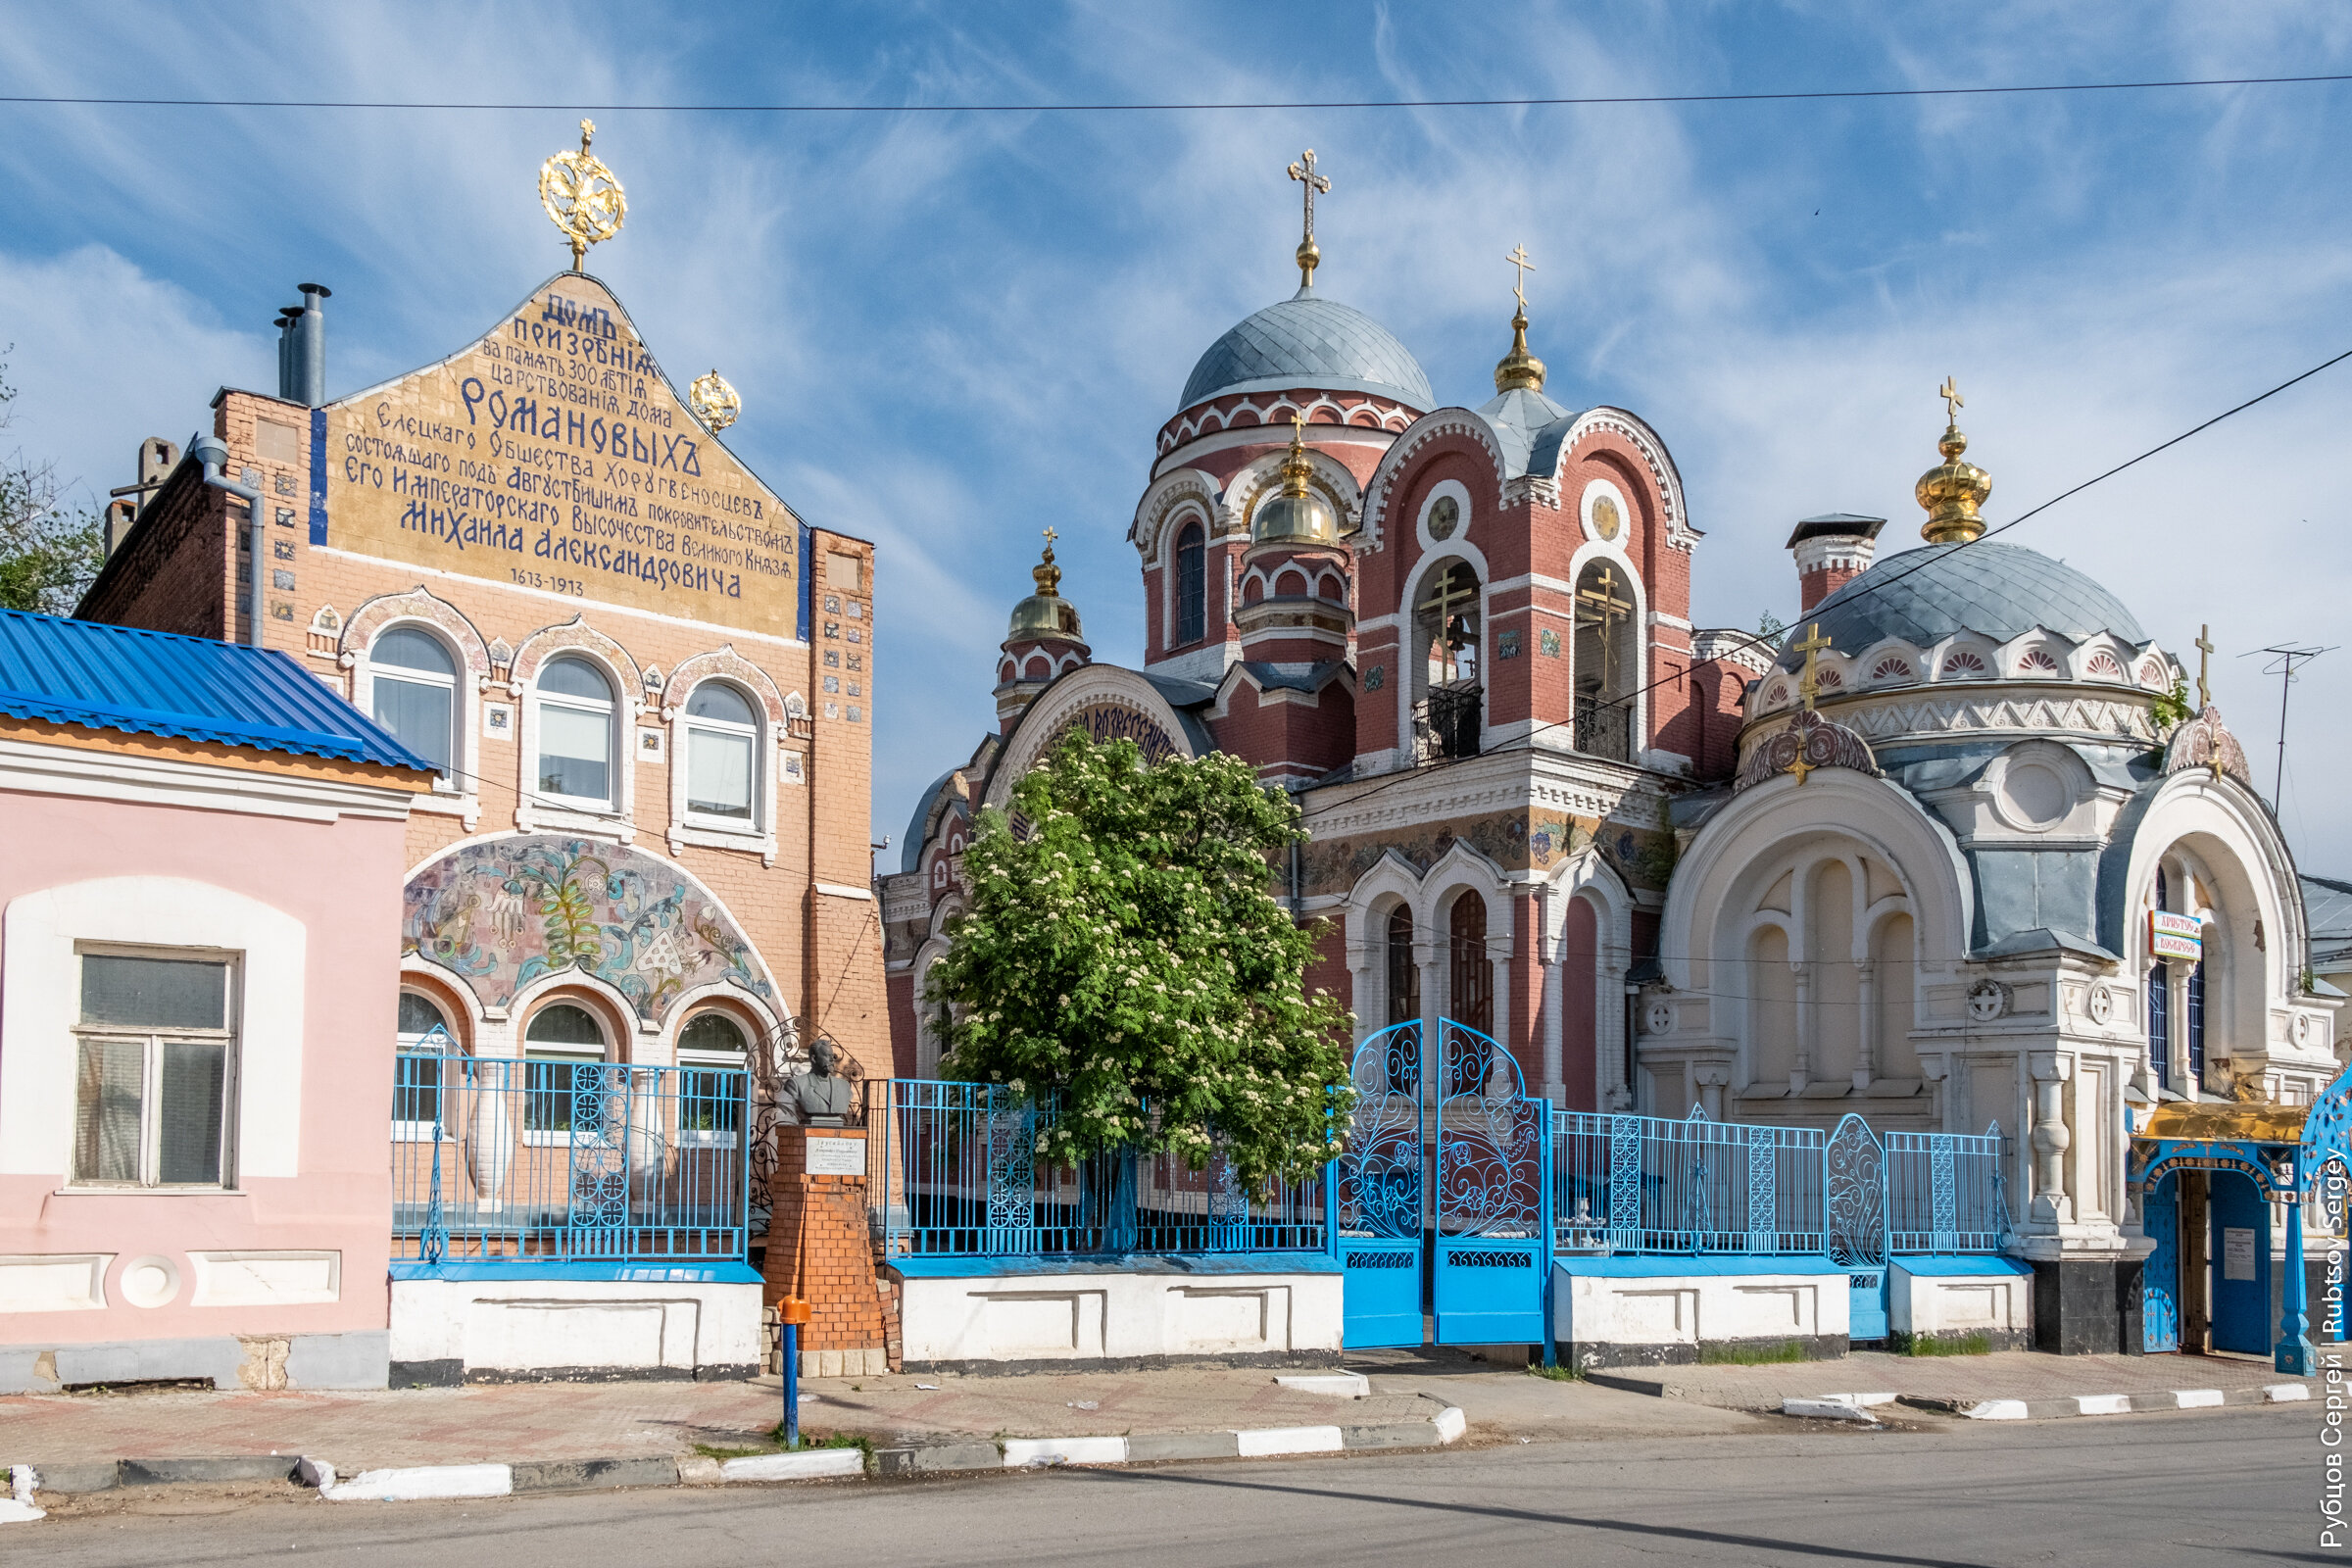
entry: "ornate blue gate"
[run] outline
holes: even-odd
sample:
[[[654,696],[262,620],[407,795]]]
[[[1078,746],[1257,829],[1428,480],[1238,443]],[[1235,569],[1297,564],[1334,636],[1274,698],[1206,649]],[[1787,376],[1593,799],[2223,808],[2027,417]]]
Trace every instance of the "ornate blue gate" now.
[[[1344,1269],[1344,1343],[1348,1348],[1423,1345],[1424,1152],[1421,1087],[1422,1024],[1411,1020],[1366,1038],[1355,1054],[1352,1072],[1355,1100],[1345,1152],[1328,1167],[1332,1243]]]
[[[1849,1113],[1842,1117],[1827,1143],[1824,1158],[1828,1224],[1828,1246],[1832,1260],[1847,1271],[1850,1285],[1849,1337],[1854,1342],[1884,1340],[1888,1334],[1886,1299],[1888,1234],[1886,1164],[1883,1146],[1860,1116]]]
[[[1441,1020],[1436,1250],[1433,1285],[1437,1344],[1548,1344],[1550,1333],[1545,1307],[1552,1247],[1548,1101],[1527,1098],[1517,1063],[1492,1038],[1450,1020]]]

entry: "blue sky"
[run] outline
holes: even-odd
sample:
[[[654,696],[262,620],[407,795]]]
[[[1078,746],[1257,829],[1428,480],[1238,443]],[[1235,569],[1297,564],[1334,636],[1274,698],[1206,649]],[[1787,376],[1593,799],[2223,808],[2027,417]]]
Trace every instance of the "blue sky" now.
[[[900,834],[916,792],[990,724],[991,656],[1050,523],[1099,658],[1140,658],[1141,598],[1125,526],[1193,359],[1232,321],[1292,290],[1298,201],[1283,167],[1310,144],[1337,187],[1319,208],[1323,290],[1378,317],[1421,358],[1442,400],[1479,404],[1507,338],[1511,245],[1529,246],[1534,345],[1562,403],[1628,406],[1663,432],[1707,537],[1695,560],[1697,618],[1737,626],[1794,612],[1789,520],[1832,509],[1889,515],[1889,549],[1916,538],[1912,481],[1935,458],[1940,378],[1956,375],[1997,522],[2352,344],[2352,218],[2341,160],[2352,133],[2352,84],[1858,103],[1042,116],[770,116],[599,113],[597,149],[628,185],[628,226],[594,257],[662,359],[685,375],[716,364],[746,399],[731,444],[808,518],[879,541],[875,835]],[[2156,5],[1103,5],[65,7],[0,3],[0,92],[536,102],[1270,100],[1712,92],[2352,72],[2352,11],[2329,0]],[[138,438],[194,429],[216,385],[273,383],[270,318],[303,279],[332,285],[329,389],[346,392],[451,351],[566,258],[534,199],[538,162],[576,139],[572,115],[0,107],[0,334],[24,396],[7,438],[97,491],[127,481]],[[2339,455],[2352,420],[2351,363],[2006,534],[2092,571],[2177,654],[2210,621],[2221,650],[2214,687],[2270,790],[2279,690],[2243,652],[2282,638],[2346,643],[2352,565]],[[2352,822],[2328,781],[2352,771],[2352,647],[2320,661],[2297,690],[2282,817],[2306,869],[2352,876]]]

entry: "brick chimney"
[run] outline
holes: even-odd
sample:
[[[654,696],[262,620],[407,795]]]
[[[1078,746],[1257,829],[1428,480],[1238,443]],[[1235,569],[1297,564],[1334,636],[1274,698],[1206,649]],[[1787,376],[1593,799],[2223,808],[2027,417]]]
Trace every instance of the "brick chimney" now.
[[[1800,520],[1786,545],[1794,555],[1800,580],[1801,613],[1809,613],[1823,601],[1871,565],[1875,553],[1875,541],[1886,519],[1853,514],[1831,514]]]

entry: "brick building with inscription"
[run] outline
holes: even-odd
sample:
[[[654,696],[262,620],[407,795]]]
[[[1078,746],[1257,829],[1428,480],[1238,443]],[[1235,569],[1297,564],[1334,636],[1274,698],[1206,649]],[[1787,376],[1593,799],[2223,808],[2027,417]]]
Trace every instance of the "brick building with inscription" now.
[[[724,416],[689,408],[606,284],[576,269],[553,276],[446,359],[364,391],[325,395],[323,288],[284,314],[277,394],[223,388],[187,453],[147,442],[137,496],[109,519],[110,553],[80,616],[283,650],[440,769],[409,816],[399,982],[402,1042],[450,1040],[467,1059],[522,1058],[529,1102],[520,1143],[573,1140],[549,1106],[582,1064],[749,1070],[757,1089],[751,1249],[759,1257],[777,1091],[819,1032],[842,1046],[854,1073],[887,1069],[889,1044],[868,840],[874,644],[873,545],[802,518],[720,441]],[[601,1363],[710,1373],[757,1360],[760,1286],[740,1267],[698,1280],[693,1269],[631,1275],[631,1299],[664,1298],[644,1346],[580,1352]],[[466,1342],[488,1302],[567,1289],[536,1278],[463,1282],[449,1275],[405,1328],[396,1277],[392,1378],[465,1376],[518,1352]]]

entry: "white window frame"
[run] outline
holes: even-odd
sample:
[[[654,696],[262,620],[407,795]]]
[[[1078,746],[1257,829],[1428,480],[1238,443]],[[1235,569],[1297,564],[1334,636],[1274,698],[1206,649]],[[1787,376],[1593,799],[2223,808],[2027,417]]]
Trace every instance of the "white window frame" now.
[[[625,685],[602,662],[568,649],[544,661],[532,678],[533,732],[528,753],[525,794],[543,807],[612,818],[626,814],[624,771],[635,763],[621,743],[626,713],[620,693]],[[608,796],[602,799],[563,795],[540,787],[545,747],[544,711],[551,706],[578,712],[603,713],[608,739]],[[547,690],[545,679],[550,667],[568,659],[598,672],[614,695],[605,703]]]
[[[683,783],[679,796],[678,820],[685,825],[707,831],[757,839],[765,835],[767,767],[763,763],[763,742],[767,739],[759,697],[736,682],[715,674],[698,683],[678,710],[679,744],[673,748],[673,766],[678,767]],[[748,741],[751,772],[748,793],[749,815],[739,818],[698,811],[693,808],[693,731],[698,730]],[[693,700],[707,685],[721,685],[743,702],[754,716],[749,726],[690,714]]]
[[[241,1088],[238,1021],[243,1015],[243,955],[233,950],[149,947],[97,942],[76,942],[73,971],[74,1015],[72,1075],[76,1087],[70,1104],[76,1119],[79,1114],[78,1085],[80,1053],[83,1042],[138,1042],[143,1046],[138,1174],[132,1182],[113,1181],[88,1176],[73,1166],[70,1142],[68,1179],[72,1191],[132,1194],[235,1191],[238,1163],[238,1103]],[[89,1024],[80,1019],[81,961],[91,956],[134,957],[220,964],[227,970],[221,1028],[149,1028]],[[221,1102],[220,1152],[215,1181],[164,1183],[160,1172],[164,1046],[178,1043],[220,1043],[225,1046]]]
[[[396,1143],[429,1143],[435,1141],[433,1136],[434,1122],[405,1121],[395,1118],[391,1124],[391,1140]],[[404,986],[401,996],[414,995],[434,1008],[441,1018],[441,1028],[455,1047],[457,1043],[456,1031],[449,1021],[447,1007],[421,990]],[[397,1049],[404,1051],[413,1050],[430,1034],[396,1032]],[[456,1139],[450,1129],[444,1101],[445,1114],[438,1120],[441,1127],[440,1143],[454,1143]],[[448,1095],[452,1086],[446,1072],[436,1092],[442,1096]],[[447,1061],[456,1062],[464,1059],[460,1051],[454,1050],[447,1055]]]
[[[398,620],[378,628],[368,642],[367,710],[372,718],[376,683],[387,681],[447,690],[450,695],[450,733],[447,739],[450,773],[434,775],[433,794],[446,798],[471,794],[468,742],[471,717],[466,700],[468,683],[464,677],[466,662],[438,629],[423,621]],[[446,678],[409,666],[384,662],[374,658],[374,650],[386,636],[401,630],[413,631],[429,638],[450,662],[451,673]]]
[[[742,1051],[733,1053],[680,1047],[675,1053],[675,1063],[681,1074],[675,1079],[676,1093],[672,1100],[672,1108],[682,1122],[684,1072],[714,1069],[748,1072],[757,1032],[741,1017],[727,1008],[705,1006],[681,1020],[677,1037],[682,1041],[686,1027],[703,1017],[714,1013],[733,1025],[745,1043]],[[675,1148],[734,1148],[741,1140],[741,1129],[731,1130],[688,1129],[679,1124],[671,1133]]]

